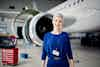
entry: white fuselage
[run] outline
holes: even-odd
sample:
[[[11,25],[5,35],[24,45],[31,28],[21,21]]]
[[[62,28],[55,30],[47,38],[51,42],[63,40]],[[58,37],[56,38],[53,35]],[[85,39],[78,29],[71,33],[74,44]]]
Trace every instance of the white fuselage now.
[[[100,10],[99,3],[100,5],[100,0],[67,0],[69,1],[67,1],[60,5],[48,11],[48,12],[53,14],[58,13],[62,13],[64,15],[65,19],[65,25],[67,26],[64,26],[64,30],[67,32],[87,32],[94,31],[98,31],[100,26],[100,18],[99,20],[100,14]],[[77,2],[79,1],[79,3]]]

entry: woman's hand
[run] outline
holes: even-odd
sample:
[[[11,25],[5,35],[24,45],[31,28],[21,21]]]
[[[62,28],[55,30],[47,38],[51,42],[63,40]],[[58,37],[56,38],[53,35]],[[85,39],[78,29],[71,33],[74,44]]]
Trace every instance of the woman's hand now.
[[[42,60],[42,67],[45,67],[45,60]]]
[[[75,67],[74,64],[74,63],[73,59],[70,59],[69,61],[70,67]]]

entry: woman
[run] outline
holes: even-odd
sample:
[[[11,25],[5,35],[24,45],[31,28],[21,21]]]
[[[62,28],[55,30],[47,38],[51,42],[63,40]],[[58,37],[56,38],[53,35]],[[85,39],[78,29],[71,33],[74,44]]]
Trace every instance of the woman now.
[[[63,25],[63,18],[62,14],[59,13],[59,14],[54,15],[53,18],[53,22],[52,20],[53,26],[53,31],[49,32],[44,35],[44,39],[43,48],[42,55],[41,60],[42,58],[42,67],[45,67],[46,61],[46,56],[48,56],[48,58],[47,67],[74,67],[73,59],[72,52],[70,44],[69,38],[67,33],[62,31]]]

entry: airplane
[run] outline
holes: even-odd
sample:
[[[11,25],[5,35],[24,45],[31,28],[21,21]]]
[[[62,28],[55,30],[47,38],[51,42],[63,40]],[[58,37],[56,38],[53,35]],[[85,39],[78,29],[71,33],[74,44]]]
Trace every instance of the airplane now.
[[[55,13],[62,13],[64,16],[64,27],[63,31],[65,31],[69,33],[78,32],[92,32],[99,31],[100,25],[100,18],[99,20],[100,14],[100,9],[99,5],[100,1],[98,0],[66,0],[65,2],[61,3],[62,4],[55,6],[57,7],[51,8],[51,9],[44,12],[41,12],[34,16],[31,15],[27,16],[27,20],[25,20],[25,25],[24,23],[22,34],[26,42],[33,43],[35,43],[41,46],[42,46],[43,38],[44,34],[47,32],[52,30],[53,29],[52,22],[52,18]],[[15,30],[14,25],[16,23],[12,22],[12,30],[14,34],[18,36]]]
[[[52,18],[53,14],[57,13],[61,13],[63,14],[65,19],[64,22],[64,28],[63,30],[70,33],[75,32],[92,32],[99,31],[100,24],[100,20],[99,19],[100,13],[98,5],[100,2],[99,0],[92,1],[90,0],[69,0],[51,9],[44,13],[41,13],[32,18],[32,19],[29,26],[29,35],[31,40],[36,40],[34,41],[38,42],[38,44],[42,42],[44,33],[48,31],[51,31],[53,29],[51,21],[52,21]]]

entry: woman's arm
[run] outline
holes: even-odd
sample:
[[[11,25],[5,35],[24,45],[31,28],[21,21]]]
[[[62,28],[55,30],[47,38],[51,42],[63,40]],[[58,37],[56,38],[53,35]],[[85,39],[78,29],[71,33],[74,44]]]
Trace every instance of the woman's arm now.
[[[72,51],[71,47],[70,40],[69,36],[67,36],[67,39],[68,43],[67,41],[68,45],[67,43],[68,55],[69,63],[70,67],[74,67],[74,64]]]
[[[47,45],[46,47],[47,38],[46,40],[47,36],[45,34],[43,41],[44,39],[42,50],[42,57],[41,55],[42,63],[42,67],[45,67],[46,58],[47,54],[46,49]]]

